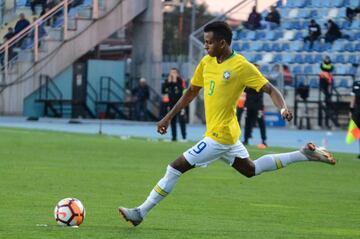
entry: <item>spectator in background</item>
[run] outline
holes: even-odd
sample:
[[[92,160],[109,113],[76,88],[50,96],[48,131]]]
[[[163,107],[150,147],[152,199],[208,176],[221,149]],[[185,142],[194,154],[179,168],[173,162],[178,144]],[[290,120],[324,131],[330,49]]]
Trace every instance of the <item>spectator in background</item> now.
[[[26,19],[24,14],[22,13],[19,14],[19,19],[16,23],[15,28],[15,34],[17,34],[30,25],[30,22]]]
[[[346,16],[349,21],[352,22],[353,18],[358,14],[360,14],[360,6],[357,6],[359,7],[353,9],[348,7],[346,9]]]
[[[262,21],[265,26],[266,29],[269,30],[274,29],[280,26],[281,22],[281,18],[280,14],[277,10],[275,6],[271,6],[270,8],[270,12],[268,14],[265,18],[265,21]]]
[[[139,82],[139,84],[134,90],[133,88],[132,95],[134,96],[136,115],[136,119],[140,121],[147,121],[147,99],[148,101],[150,95],[149,91],[149,87],[147,84],[146,79],[142,77]]]
[[[308,40],[310,43],[310,48],[314,47],[313,46],[314,41],[319,40],[319,39],[321,35],[321,29],[318,23],[313,19],[312,19],[308,27],[308,37],[307,35],[304,39],[305,44]]]
[[[15,33],[12,27],[9,27],[8,30],[8,32],[3,36],[3,40],[6,41],[10,40],[15,34]]]
[[[33,15],[36,15],[36,11],[35,7],[38,5],[41,5],[42,9],[40,16],[41,14],[42,16],[45,12],[46,8],[47,0],[31,0],[30,3],[30,5],[32,12]]]
[[[337,24],[330,19],[329,19],[325,25],[327,27],[327,31],[324,38],[326,43],[332,43],[336,40],[340,38],[341,38],[342,34]]]
[[[180,76],[179,72],[176,68],[172,68],[169,74],[166,82],[164,86],[164,93],[168,95],[169,104],[169,108],[167,109],[171,110],[182,96],[185,89],[186,89],[186,85],[184,81]],[[186,139],[186,109],[182,109],[171,121],[171,125],[172,141],[177,141],[177,121],[179,121],[182,137],[183,141],[187,140]]]
[[[15,34],[15,33],[12,27],[10,27],[9,26],[8,31],[3,37],[4,42],[8,41],[9,40],[16,35]],[[14,54],[13,47],[9,47],[8,52],[8,60],[10,60],[15,56]]]
[[[255,126],[257,121],[259,127],[262,141],[262,143],[258,145],[258,148],[267,148],[266,139],[266,129],[264,115],[264,111],[263,92],[257,92],[255,89],[245,88],[246,97],[245,106],[246,110],[245,127],[245,131],[243,144],[248,146],[249,142],[249,138],[251,138],[252,132],[253,127]],[[260,67],[257,64],[254,65],[258,68]]]
[[[260,28],[261,27],[261,23],[262,17],[256,10],[256,6],[254,6],[251,13],[249,15],[247,22],[246,21],[243,25],[248,29],[251,30],[255,30]]]
[[[22,31],[27,28],[30,24],[30,22],[26,19],[24,14],[22,13],[19,14],[19,19],[16,24],[15,27],[15,35],[19,34]],[[27,36],[28,35],[23,35],[18,41],[17,46],[20,47],[22,45],[23,41]]]
[[[330,116],[331,112],[330,113],[331,105],[331,99],[333,84],[333,77],[331,73],[334,69],[331,60],[329,56],[325,56],[324,60],[323,61],[320,65],[321,71],[319,77],[320,85],[320,89],[323,94],[324,94],[325,98],[326,108],[325,123],[327,128],[330,128],[329,123]]]

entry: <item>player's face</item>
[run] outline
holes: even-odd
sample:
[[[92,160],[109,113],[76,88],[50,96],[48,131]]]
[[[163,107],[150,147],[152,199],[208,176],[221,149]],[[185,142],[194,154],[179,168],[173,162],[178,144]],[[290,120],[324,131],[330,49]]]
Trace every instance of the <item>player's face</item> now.
[[[222,47],[221,41],[216,40],[214,37],[214,33],[212,32],[205,32],[204,35],[204,48],[211,57],[216,57],[220,55],[221,53],[221,45]]]

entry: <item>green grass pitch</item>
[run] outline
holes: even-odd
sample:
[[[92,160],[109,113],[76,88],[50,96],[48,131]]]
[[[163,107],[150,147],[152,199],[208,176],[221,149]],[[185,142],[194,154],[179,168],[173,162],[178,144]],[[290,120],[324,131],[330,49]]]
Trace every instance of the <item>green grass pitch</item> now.
[[[339,163],[335,166],[311,162],[294,164],[280,171],[268,173],[249,179],[242,176],[223,162],[215,162],[207,168],[195,169],[182,176],[172,193],[152,211],[139,227],[131,228],[119,217],[117,209],[119,205],[130,207],[136,206],[142,202],[159,179],[163,176],[167,164],[193,144],[148,141],[143,139],[133,139],[123,140],[116,137],[1,128],[0,133],[0,238],[108,238],[154,238],[158,239],[165,238],[245,238],[268,239],[276,238],[347,239],[360,238],[360,162],[354,154],[334,153]],[[77,229],[65,228],[57,225],[53,217],[53,210],[56,203],[64,197],[76,197],[82,201],[87,211],[87,215],[83,224]],[[264,153],[285,152],[290,149],[272,148],[260,151],[253,147],[248,147],[253,160]]]

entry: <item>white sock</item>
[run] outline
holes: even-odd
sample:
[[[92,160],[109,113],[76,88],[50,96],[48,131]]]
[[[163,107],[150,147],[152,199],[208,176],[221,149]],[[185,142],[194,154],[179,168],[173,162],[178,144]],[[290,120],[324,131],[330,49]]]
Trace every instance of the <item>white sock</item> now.
[[[144,218],[147,214],[153,207],[170,193],[175,185],[178,179],[181,175],[182,173],[169,165],[168,164],[167,169],[167,170],[164,177],[161,179],[150,193],[146,200],[138,207],[140,210],[141,216]]]
[[[276,170],[285,167],[290,164],[293,163],[303,161],[308,161],[308,158],[303,154],[299,151],[294,151],[294,152],[278,154],[273,154],[265,155],[254,161],[255,167],[255,175],[259,175],[263,172]]]

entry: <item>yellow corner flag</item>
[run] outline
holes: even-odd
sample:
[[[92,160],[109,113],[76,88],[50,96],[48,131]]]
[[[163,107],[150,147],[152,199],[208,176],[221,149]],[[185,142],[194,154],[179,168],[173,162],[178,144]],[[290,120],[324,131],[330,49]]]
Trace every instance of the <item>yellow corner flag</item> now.
[[[349,144],[353,143],[354,141],[359,139],[360,137],[360,130],[352,119],[350,119],[348,130],[346,138],[346,143]]]

